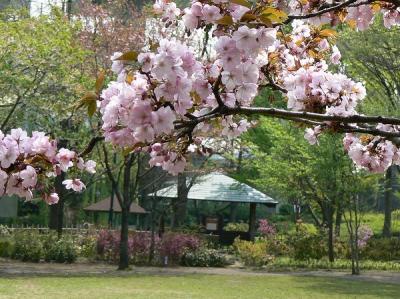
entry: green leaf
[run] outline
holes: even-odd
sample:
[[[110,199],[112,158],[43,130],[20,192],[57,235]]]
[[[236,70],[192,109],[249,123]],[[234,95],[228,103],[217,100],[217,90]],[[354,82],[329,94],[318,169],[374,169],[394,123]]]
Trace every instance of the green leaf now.
[[[228,26],[233,24],[233,20],[231,16],[230,15],[226,15],[220,19],[216,21],[216,23],[222,25],[226,25]]]
[[[235,4],[243,6],[249,8],[251,8],[252,4],[248,1],[244,0],[231,0],[230,2]]]
[[[288,16],[284,11],[277,9],[273,7],[267,7],[262,11],[261,16],[268,19],[272,22],[280,23],[285,21],[288,17]]]
[[[103,87],[105,79],[105,75],[104,71],[100,71],[95,83],[95,88],[96,94],[100,94],[101,91]]]
[[[135,51],[131,51],[127,52],[123,54],[115,60],[130,61],[136,61],[137,57],[138,57],[138,53]]]
[[[87,112],[89,117],[92,117],[96,111],[97,110],[97,106],[96,101],[90,101],[87,105]]]

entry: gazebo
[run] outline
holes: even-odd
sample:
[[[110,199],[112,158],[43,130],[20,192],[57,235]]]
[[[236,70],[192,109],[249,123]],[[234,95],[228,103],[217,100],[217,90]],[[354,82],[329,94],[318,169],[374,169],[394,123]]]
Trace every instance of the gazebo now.
[[[214,172],[198,178],[190,189],[188,195],[188,200],[223,202],[238,203],[248,203],[250,208],[249,219],[249,234],[251,239],[254,238],[256,222],[256,210],[257,204],[262,204],[275,209],[278,202],[267,195],[246,184],[240,182],[230,177],[219,172]],[[177,198],[177,185],[174,184],[149,195],[163,198]]]
[[[111,197],[109,197],[97,202],[92,204],[84,209],[84,211],[94,213],[95,218],[98,213],[103,213],[105,212],[110,213],[110,209],[113,213],[121,213],[121,207],[118,200],[115,197],[113,201],[112,211],[111,208]],[[130,214],[134,214],[138,215],[143,214],[147,214],[148,212],[143,208],[137,204],[133,202],[130,207]]]

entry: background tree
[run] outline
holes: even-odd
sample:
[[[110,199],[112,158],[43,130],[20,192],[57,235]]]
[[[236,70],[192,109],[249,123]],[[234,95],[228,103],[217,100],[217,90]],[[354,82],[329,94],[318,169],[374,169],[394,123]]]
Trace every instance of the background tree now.
[[[397,26],[387,30],[383,25],[380,17],[366,31],[356,32],[349,30],[342,31],[339,41],[339,46],[342,51],[345,70],[350,76],[365,83],[367,90],[367,97],[360,106],[360,112],[368,114],[378,114],[392,116],[399,116],[400,96],[400,50],[396,42],[400,37],[400,30]],[[381,196],[383,204],[378,204],[378,208],[383,208],[385,215],[385,219],[383,229],[383,235],[387,237],[391,236],[391,215],[393,207],[399,207],[397,195],[399,188],[399,167],[393,164],[386,172],[382,185],[383,194]]]

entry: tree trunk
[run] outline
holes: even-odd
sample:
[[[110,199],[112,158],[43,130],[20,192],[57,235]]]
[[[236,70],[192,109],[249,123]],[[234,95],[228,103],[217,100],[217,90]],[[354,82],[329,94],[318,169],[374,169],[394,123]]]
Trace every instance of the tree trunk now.
[[[330,262],[334,262],[334,236],[333,223],[333,216],[328,222],[328,257]]]
[[[60,238],[61,234],[62,235],[64,215],[65,190],[63,185],[62,184],[62,183],[65,179],[66,175],[63,171],[60,175],[55,178],[54,187],[57,194],[58,192],[59,198],[59,199],[58,203],[50,206],[49,221],[49,228],[52,230],[56,230]]]
[[[129,207],[128,207],[124,205],[121,208],[121,224],[120,245],[120,256],[118,269],[120,270],[124,270],[129,268],[129,263],[128,242],[128,237],[129,229],[128,225],[129,211]]]
[[[382,232],[384,237],[391,237],[391,222],[392,204],[395,197],[395,193],[397,188],[397,166],[390,166],[386,172],[385,180],[384,203],[384,223],[383,230]]]
[[[340,236],[340,231],[342,222],[343,210],[341,206],[339,205],[337,209],[335,221],[335,236],[338,237]]]
[[[328,230],[328,237],[327,241],[328,251],[328,257],[330,262],[334,262],[334,226],[333,215],[334,213],[332,205],[330,203],[326,203],[324,206],[324,210],[323,212],[325,220],[325,223]]]
[[[173,214],[171,226],[174,228],[176,228],[184,224],[186,218],[187,208],[187,198],[189,189],[187,188],[186,174],[183,174],[183,173],[178,175],[178,183],[177,187],[178,191],[176,200],[173,201]]]
[[[123,191],[122,200],[120,197],[121,213],[121,230],[120,251],[119,270],[124,270],[129,268],[129,260],[128,243],[129,225],[129,221],[130,207],[132,203],[132,191],[131,187],[137,186],[137,181],[131,182],[131,171],[133,163],[134,157],[131,153],[127,158],[126,156],[125,165],[123,183]]]
[[[233,223],[236,222],[236,216],[238,208],[238,203],[232,203],[234,202],[230,203],[230,210],[229,221]]]
[[[255,234],[256,228],[256,203],[250,203],[249,218],[249,232],[250,240],[253,241],[254,241]]]

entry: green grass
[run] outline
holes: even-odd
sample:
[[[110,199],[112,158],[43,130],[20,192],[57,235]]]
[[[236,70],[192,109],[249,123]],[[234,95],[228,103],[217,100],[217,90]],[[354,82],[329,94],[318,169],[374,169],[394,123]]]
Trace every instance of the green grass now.
[[[336,259],[332,264],[326,258],[309,260],[302,261],[287,257],[277,257],[272,264],[268,266],[270,270],[271,269],[279,270],[280,269],[286,270],[297,269],[306,269],[310,270],[321,269],[347,270],[351,270],[351,260],[347,259]],[[400,271],[400,263],[391,261],[390,262],[380,261],[364,260],[360,260],[360,270],[396,271],[396,272]]]
[[[341,279],[286,276],[250,276],[187,275],[183,276],[152,276],[102,277],[38,277],[0,278],[0,298],[81,298],[132,298],[139,299],[143,298],[150,299],[155,298],[159,299],[170,298],[176,299],[183,298],[225,299],[238,298],[250,299],[255,298],[316,298],[320,299],[327,298],[399,298],[400,290],[400,285],[367,282]]]

